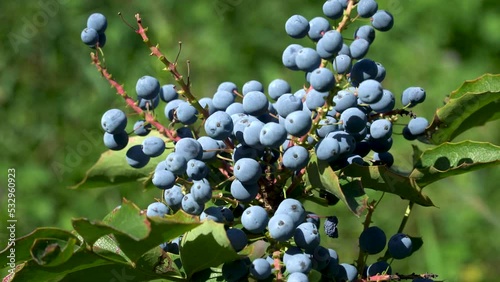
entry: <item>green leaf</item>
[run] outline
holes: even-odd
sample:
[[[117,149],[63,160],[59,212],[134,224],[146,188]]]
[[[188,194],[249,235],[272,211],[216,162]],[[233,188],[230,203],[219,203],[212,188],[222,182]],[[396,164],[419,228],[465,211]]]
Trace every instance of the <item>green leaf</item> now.
[[[33,231],[25,236],[19,238],[15,240],[16,262],[18,263],[32,259],[31,253],[31,249],[37,239],[42,239],[55,240],[68,242],[75,239],[75,244],[81,242],[75,235],[68,231],[56,228],[43,227],[45,228],[38,228]],[[10,248],[8,245],[5,249],[0,252],[0,265],[2,266],[6,265],[9,261],[8,255],[10,252]]]
[[[86,173],[83,179],[77,184],[69,188],[72,189],[84,189],[108,187],[111,185],[116,185],[122,183],[133,182],[140,181],[145,188],[151,180],[150,176],[159,162],[165,159],[168,154],[172,151],[167,144],[167,148],[161,156],[150,159],[149,163],[144,167],[139,169],[133,168],[126,162],[126,153],[128,149],[134,145],[142,144],[143,140],[147,137],[151,136],[156,136],[165,139],[165,137],[156,131],[152,131],[149,135],[145,137],[137,136],[130,137],[127,147],[119,151],[108,150],[102,153],[98,160]]]
[[[433,120],[427,130],[426,140],[434,144],[439,144],[450,141],[463,132],[472,128],[483,125],[488,122],[496,120],[500,118],[500,111],[498,111],[500,104],[500,75],[495,75],[487,74],[474,80],[467,81],[458,89],[450,94],[445,105],[437,110]]]
[[[464,141],[459,143],[445,143],[434,148],[429,149],[423,152],[419,158],[410,177],[417,179],[418,185],[422,188],[438,180],[451,176],[464,173],[475,170],[500,164],[500,147],[489,143],[483,142]]]
[[[218,266],[223,263],[240,259],[240,257],[232,247],[228,238],[223,224],[208,220],[206,220],[200,226],[186,233],[183,237],[180,248],[180,252],[182,263],[188,277],[191,277],[193,274],[206,268]]]
[[[83,218],[73,220],[73,226],[78,233],[96,250],[111,251],[123,257],[123,261],[130,261],[134,262],[142,256],[143,254],[162,243],[173,239],[200,225],[199,221],[197,218],[180,211],[173,215],[162,218],[157,217],[147,218],[145,214],[141,212],[139,208],[132,203],[124,199],[120,208],[112,211],[112,215],[106,216],[106,222],[102,221],[93,221]],[[106,258],[113,259],[105,252],[101,252]]]
[[[359,178],[362,183],[363,187],[394,194],[401,196],[401,197],[414,202],[420,205],[427,206],[433,206],[433,204],[429,197],[423,194],[420,187],[416,184],[416,179],[412,178],[409,174],[404,173],[393,170],[384,166],[362,166],[355,164],[351,164],[341,170],[341,175],[355,178]]]
[[[33,260],[40,265],[49,266],[56,266],[61,264],[69,260],[73,254],[77,250],[76,246],[77,240],[76,238],[72,238],[67,241],[60,240],[56,239],[36,238],[30,251]]]
[[[174,257],[171,256],[171,254],[164,252],[158,245],[146,253],[137,261],[136,268],[143,271],[147,272],[151,272],[151,271],[164,277],[168,275],[176,277],[182,277],[182,273],[177,266],[174,261]]]
[[[17,270],[12,281],[16,282],[47,281],[62,281],[67,274],[90,268],[95,268],[100,266],[112,264],[112,262],[103,259],[88,251],[82,251],[73,254],[69,260],[59,265],[50,267],[38,265],[34,260],[23,263]],[[100,273],[93,270],[94,275],[90,277],[85,277],[86,281],[100,281]]]
[[[347,206],[355,215],[360,216],[363,211],[365,210],[367,202],[367,197],[362,190],[363,188],[354,184],[349,184],[345,182],[346,187],[342,187],[336,174],[327,162],[325,162],[318,160],[315,154],[312,154],[308,165],[306,169],[306,178],[312,187],[326,190],[333,194],[338,198],[344,202]]]

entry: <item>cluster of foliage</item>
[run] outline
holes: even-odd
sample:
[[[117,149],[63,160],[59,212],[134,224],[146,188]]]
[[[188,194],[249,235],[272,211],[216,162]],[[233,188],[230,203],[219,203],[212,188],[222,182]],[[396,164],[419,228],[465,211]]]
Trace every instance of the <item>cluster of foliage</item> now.
[[[147,75],[136,82],[137,98],[131,97],[111,75],[104,64],[106,18],[100,14],[90,15],[81,41],[97,51],[90,56],[97,69],[125,101],[129,109],[140,117],[127,133],[128,114],[119,109],[111,109],[102,116],[105,146],[110,148],[86,176],[127,163],[145,185],[151,183],[161,190],[160,198],[142,210],[127,199],[100,222],[82,218],[73,220],[74,232],[42,227],[15,241],[19,263],[6,279],[14,281],[36,279],[57,281],[83,275],[101,279],[116,269],[124,269],[133,280],[147,281],[155,279],[202,281],[238,281],[247,279],[289,281],[387,281],[397,279],[432,281],[434,274],[393,274],[390,263],[395,259],[404,259],[420,248],[423,239],[405,234],[404,228],[413,205],[432,206],[432,201],[421,191],[425,186],[446,177],[498,164],[500,149],[492,144],[472,141],[449,143],[458,134],[496,118],[499,75],[487,75],[466,83],[450,95],[431,121],[416,116],[410,109],[425,100],[426,90],[412,86],[403,91],[400,97],[404,108],[394,109],[396,96],[381,86],[386,74],[383,65],[366,57],[376,33],[390,30],[394,23],[393,16],[371,0],[350,1],[330,0],[323,4],[323,16],[308,20],[299,15],[292,16],[285,24],[285,33],[294,38],[310,37],[315,48],[292,44],[283,51],[283,64],[291,70],[304,72],[306,81],[303,88],[293,92],[289,84],[281,79],[272,80],[266,92],[261,82],[250,80],[240,89],[232,82],[222,82],[212,97],[197,99],[191,92],[189,73],[185,78],[177,69],[177,60],[169,61],[149,39],[140,17],[136,15],[137,33],[178,83],[161,85],[158,79]],[[342,201],[355,216],[364,216],[364,229],[359,238],[359,256],[355,262],[341,262],[335,250],[321,245],[320,228],[328,237],[337,238],[339,221],[333,214],[320,215],[306,210],[302,203],[309,199],[330,207]],[[396,194],[409,203],[399,229],[388,237],[382,229],[372,224],[371,218],[384,193]],[[393,131],[409,140],[417,140],[437,146],[422,152],[414,145],[412,171],[404,172],[393,169],[394,159],[391,153]],[[343,33],[351,22],[368,18],[371,24],[358,27],[350,44]],[[164,114],[170,123],[166,125],[159,122],[155,108],[166,101]],[[382,192],[379,200],[370,200],[365,193],[365,187]],[[367,258],[385,251],[376,262],[367,265]],[[119,174],[131,173],[121,168]]]

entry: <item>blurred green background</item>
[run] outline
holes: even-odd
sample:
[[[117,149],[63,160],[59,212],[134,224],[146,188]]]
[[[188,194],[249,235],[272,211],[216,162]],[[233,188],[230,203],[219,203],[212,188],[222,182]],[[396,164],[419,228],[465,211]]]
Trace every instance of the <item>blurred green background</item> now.
[[[153,42],[159,42],[164,53],[172,59],[178,51],[177,41],[183,42],[179,68],[184,71],[184,61],[190,59],[193,92],[200,97],[212,95],[220,81],[233,81],[241,87],[248,80],[255,79],[267,84],[275,78],[285,78],[297,90],[303,83],[303,74],[286,70],[281,64],[281,52],[290,42],[313,46],[306,39],[294,40],[286,36],[283,24],[289,16],[299,13],[310,19],[321,14],[322,1],[281,0],[277,1],[226,0],[158,1],[93,1],[42,0],[38,1],[9,1],[1,3],[0,24],[0,118],[3,128],[0,139],[1,206],[5,207],[7,168],[16,168],[17,236],[25,235],[38,226],[54,226],[71,229],[70,218],[82,216],[99,219],[120,203],[123,196],[131,199],[144,208],[159,191],[144,192],[135,184],[86,191],[65,189],[80,180],[85,172],[105,149],[101,142],[100,116],[111,107],[123,108],[124,104],[90,63],[90,50],[80,42],[80,33],[90,12],[100,12],[108,16],[107,43],[104,49],[108,69],[133,95],[136,80],[143,75],[155,75],[163,83],[173,83],[170,75],[161,71],[162,67],[157,60],[148,56],[148,50],[137,35],[120,20],[116,13],[121,11],[127,20],[134,26],[134,14],[140,11]],[[383,64],[388,72],[383,86],[398,94],[409,86],[421,86],[427,90],[427,101],[414,110],[418,115],[431,118],[435,109],[442,105],[443,98],[467,79],[474,79],[483,73],[500,73],[500,7],[497,0],[451,1],[419,0],[379,0],[379,7],[391,11],[395,17],[395,27],[389,33],[379,33],[367,56]],[[485,169],[438,182],[425,189],[438,208],[415,207],[407,229],[410,234],[424,237],[424,247],[409,259],[394,262],[393,269],[401,273],[433,272],[446,281],[489,281],[500,275],[500,242],[496,236],[500,235],[500,195],[497,191],[500,178],[499,169]],[[327,241],[338,250],[342,262],[352,262],[357,256],[357,237],[362,227],[360,219],[348,214],[341,203],[326,213],[339,215],[340,239]],[[389,234],[396,232],[406,205],[398,197],[386,195],[373,221]],[[458,140],[472,139],[500,144],[499,121],[464,133]],[[396,137],[396,163],[403,167],[411,161],[411,143]],[[1,210],[0,246],[6,242],[5,213]],[[345,32],[343,37],[351,39],[356,25],[369,23],[361,21]],[[367,192],[376,199],[379,193]]]

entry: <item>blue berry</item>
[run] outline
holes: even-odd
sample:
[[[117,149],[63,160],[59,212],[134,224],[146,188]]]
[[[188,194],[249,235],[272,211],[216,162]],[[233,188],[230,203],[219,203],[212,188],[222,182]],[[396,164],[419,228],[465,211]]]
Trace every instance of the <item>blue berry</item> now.
[[[293,226],[297,227],[300,224],[304,222],[306,217],[306,212],[304,208],[300,202],[298,200],[290,198],[287,198],[282,201],[279,205],[275,212],[275,215],[280,214],[286,214],[290,216],[292,218],[295,225]]]
[[[234,127],[233,121],[227,113],[223,111],[217,111],[208,117],[205,122],[204,128],[208,136],[216,140],[223,140],[231,135],[233,131]]]
[[[233,93],[223,90],[218,90],[214,95],[212,99],[212,104],[216,110],[224,111],[225,110],[235,101],[235,96]]]
[[[212,196],[212,189],[208,180],[203,178],[203,179],[198,180],[194,180],[190,192],[194,200],[199,203],[205,203],[211,200]]]
[[[115,134],[111,134],[107,132],[105,132],[103,138],[104,144],[107,148],[111,150],[118,151],[124,149],[128,144],[129,139],[128,135],[126,131],[122,131],[122,132]]]
[[[228,238],[234,250],[237,252],[241,251],[247,245],[248,241],[248,239],[246,235],[241,229],[235,228],[231,228],[226,231],[226,233]]]
[[[390,30],[393,26],[394,24],[394,20],[392,14],[387,11],[383,10],[379,10],[372,16],[371,20],[372,26],[376,29],[380,31],[386,31]]]
[[[429,123],[426,118],[421,117],[417,117],[412,119],[411,119],[408,124],[408,128],[410,133],[414,136],[418,136],[424,134],[425,130],[429,125]]]
[[[297,70],[299,69],[297,66],[296,61],[296,57],[298,53],[298,52],[304,47],[298,44],[291,44],[285,48],[282,55],[282,61],[283,65],[289,69],[293,70]]]
[[[377,68],[377,74],[375,78],[374,79],[380,82],[382,82],[384,79],[386,75],[386,70],[384,66],[380,63],[376,62]]]
[[[218,85],[217,91],[221,91],[222,90],[227,91],[234,94],[236,93],[234,92],[238,92],[238,88],[236,84],[232,82],[224,82]]]
[[[357,104],[357,97],[353,91],[349,89],[344,89],[346,90],[341,90],[337,92],[337,94],[333,97],[333,101],[335,104],[334,108],[338,113],[342,113],[344,111],[349,108],[355,107]]]
[[[264,88],[261,82],[260,82],[256,80],[250,80],[243,85],[242,89],[242,93],[244,96],[248,93],[254,91],[264,92]]]
[[[173,152],[169,154],[168,154],[165,161],[166,163],[166,169],[170,171],[176,175],[181,175],[185,173],[187,166],[187,160],[181,153]]]
[[[234,114],[244,113],[244,111],[243,104],[239,102],[234,102],[225,109],[225,112],[230,116]]]
[[[81,33],[81,38],[82,42],[90,47],[94,47],[97,43],[99,40],[99,35],[97,31],[95,29],[91,28],[85,28]]]
[[[244,143],[249,146],[253,148],[262,148],[263,146],[260,142],[260,130],[261,132],[263,125],[264,127],[264,123],[258,120],[254,121],[252,121],[243,131],[243,135]]]
[[[275,101],[279,99],[282,95],[287,93],[291,93],[291,88],[290,84],[286,81],[282,79],[275,79],[269,84],[268,89],[268,95]]]
[[[127,162],[131,167],[136,168],[141,168],[145,166],[146,166],[150,159],[151,158],[142,151],[142,146],[140,145],[134,145],[127,150],[126,154],[126,158]]]
[[[364,128],[366,127],[367,119],[367,117],[365,113],[359,109],[354,107],[347,109],[343,111],[340,117],[340,121],[347,132],[359,132]]]
[[[150,132],[152,127],[150,123],[146,123],[146,121],[144,120],[140,120],[136,122],[133,127],[134,131],[135,134],[139,136],[147,136]]]
[[[305,222],[299,225],[296,229],[294,235],[294,240],[297,246],[307,251],[312,250],[318,246],[320,242],[320,235],[315,223]]]
[[[352,63],[351,57],[347,55],[343,54],[338,54],[335,58],[332,63],[334,71],[338,73],[339,74],[345,74],[351,71]]]
[[[321,58],[318,53],[314,49],[307,47],[300,49],[295,57],[295,62],[298,69],[308,72],[310,72],[314,70],[320,66],[321,62]]]
[[[296,39],[305,37],[308,34],[309,30],[309,24],[308,20],[304,17],[300,15],[293,15],[286,21],[285,26],[285,30],[287,34],[291,37]]]
[[[338,230],[337,226],[338,224],[338,220],[336,216],[330,216],[325,220],[324,225],[325,234],[330,237],[333,238],[338,238]]]
[[[188,177],[194,180],[200,180],[208,176],[209,170],[209,169],[205,162],[204,162],[200,160],[192,159],[187,162],[187,166],[186,173]]]
[[[256,160],[248,158],[243,158],[239,160],[234,164],[234,174],[235,178],[243,183],[256,183],[260,177],[262,172],[261,173],[261,168],[259,164]]]
[[[343,16],[344,10],[344,8],[340,2],[336,0],[327,0],[323,5],[322,9],[324,14],[328,17],[335,20],[339,19]]]
[[[160,86],[159,81],[155,78],[147,75],[142,77],[137,81],[136,86],[136,90],[138,97],[143,99],[150,100],[154,99],[155,97],[159,95],[160,91]]]
[[[194,136],[190,128],[188,127],[181,127],[176,130],[177,137],[178,135],[181,138],[193,138]]]
[[[107,111],[106,111],[102,117],[101,120],[101,124],[103,129],[108,133],[112,134],[116,134],[120,133],[125,130],[127,123],[127,118],[124,112],[119,109],[111,109]]]
[[[318,107],[322,107],[325,103],[325,99],[329,96],[329,92],[320,92],[314,89],[311,89],[307,94],[306,98],[305,103],[308,109],[312,110],[316,110]]]
[[[300,254],[296,254],[290,257],[285,264],[287,272],[292,273],[297,273],[295,272],[304,273],[309,273],[312,267],[312,262],[308,255],[301,253]]]
[[[381,152],[379,153],[374,153],[373,157],[374,163],[375,164],[382,164],[387,166],[390,167],[392,166],[394,162],[394,158],[392,154],[389,152]]]
[[[354,34],[354,39],[361,38],[367,40],[369,43],[370,45],[375,39],[375,31],[373,27],[369,25],[363,25],[356,30]]]
[[[209,97],[205,97],[198,100],[198,102],[202,108],[206,109],[209,115],[212,115],[216,110],[213,104],[213,99]]]
[[[267,112],[269,105],[269,103],[266,96],[263,92],[257,91],[250,91],[245,94],[242,101],[244,112],[250,115],[257,116],[265,114]]]
[[[426,97],[426,93],[424,89],[419,87],[409,87],[403,91],[402,98],[402,103],[403,105],[411,108],[418,104],[423,102],[424,101]]]
[[[107,27],[107,20],[105,16],[103,14],[99,13],[94,13],[90,15],[87,20],[87,27],[95,29],[98,33],[104,33]]]
[[[191,193],[185,194],[181,202],[181,206],[182,210],[189,214],[194,215],[199,215],[203,212],[204,208],[205,205],[195,200]]]
[[[352,69],[350,73],[351,84],[354,86],[358,86],[362,81],[369,79],[374,79],[376,78],[378,73],[378,69],[376,63],[373,61],[369,59],[364,59],[357,61],[352,67]]]
[[[167,103],[173,100],[178,99],[179,95],[177,91],[176,86],[172,84],[166,84],[161,87],[159,95],[160,99]]]
[[[154,185],[160,189],[165,189],[172,188],[175,183],[176,177],[171,171],[165,170],[157,170],[159,171],[155,171],[152,180],[153,185]]]
[[[318,68],[311,73],[310,82],[311,86],[316,90],[322,92],[330,91],[335,85],[335,79],[334,75],[329,69],[325,68]]]
[[[178,121],[185,125],[190,125],[196,122],[198,112],[195,107],[191,105],[192,104],[186,102],[179,105],[176,112],[176,117]]]
[[[362,58],[368,53],[370,44],[368,41],[362,38],[357,38],[351,43],[349,47],[352,59],[360,59]]]
[[[338,281],[356,281],[356,280],[358,273],[356,267],[350,264],[345,263],[341,263],[340,266],[338,276],[337,274]]]
[[[357,7],[357,11],[360,17],[365,18],[369,18],[371,17],[377,12],[378,6],[377,2],[373,0],[360,0]]]
[[[210,206],[203,211],[200,216],[200,221],[207,220],[211,220],[220,223],[224,223],[224,218],[221,212],[221,209],[217,206]]]
[[[319,160],[330,162],[335,160],[339,158],[340,152],[340,146],[338,141],[332,138],[325,138],[320,140],[315,147],[315,152],[318,159]]]
[[[393,94],[393,93],[386,89],[383,89],[383,93],[381,99],[375,103],[370,103],[370,107],[374,112],[379,113],[384,113],[389,112],[394,109],[395,103],[395,98]]]
[[[164,190],[164,199],[168,206],[172,208],[179,208],[181,205],[182,200],[184,196],[182,192],[182,188],[177,185],[172,186],[174,187]]]
[[[339,130],[338,129],[337,120],[334,118],[330,116],[326,116],[325,119],[320,120],[319,123],[319,127],[316,131],[316,133],[320,138],[324,138],[328,133]]]
[[[260,143],[265,146],[271,148],[277,148],[286,140],[287,134],[285,127],[283,125],[273,122],[269,122],[264,125],[261,130],[259,135]]]
[[[162,217],[167,214],[169,213],[169,207],[164,204],[160,202],[154,202],[147,207],[146,215],[149,217],[157,216]]]
[[[303,273],[299,272],[293,272],[295,273],[291,273],[287,278],[287,281],[290,282],[309,282],[309,279],[307,275]]]
[[[293,237],[295,226],[293,218],[289,215],[285,213],[275,214],[275,215],[271,217],[268,223],[268,228],[270,236],[278,241],[283,242],[288,240]]]
[[[145,154],[151,157],[155,157],[159,156],[164,152],[165,148],[165,142],[160,138],[155,136],[151,136],[145,138],[142,143],[142,149],[144,153]]]
[[[300,137],[308,133],[311,128],[312,124],[312,120],[311,119],[310,114],[304,111],[296,111],[287,115],[285,122],[285,128],[288,134],[296,137]]]
[[[202,147],[203,152],[201,160],[209,160],[214,158],[217,154],[217,150],[221,149],[218,142],[214,139],[208,136],[202,136],[197,139],[197,140],[200,144]]]
[[[376,226],[372,226],[362,231],[359,239],[359,246],[361,250],[369,254],[376,254],[381,252],[385,247],[387,241],[386,236],[383,230]]]
[[[402,259],[407,257],[411,255],[412,247],[412,242],[410,238],[406,235],[402,233],[397,233],[390,238],[388,242],[388,251],[391,256],[395,259]]]
[[[325,32],[323,36],[318,42],[318,45],[320,41],[321,41],[325,50],[325,51],[336,54],[342,49],[343,43],[343,39],[341,33],[336,30],[331,30],[326,32]]]
[[[254,260],[250,266],[250,274],[257,279],[260,280],[266,279],[271,275],[272,271],[271,265],[266,259],[260,258],[258,258]]]
[[[165,116],[171,121],[174,121],[175,119],[175,112],[180,105],[184,103],[188,103],[183,100],[179,99],[174,99],[176,100],[172,100],[166,104],[164,111]]]
[[[243,183],[237,179],[236,179],[232,181],[230,189],[231,195],[237,200],[246,203],[250,202],[255,199],[259,191],[259,185],[256,183]]]
[[[386,139],[392,136],[392,124],[389,120],[385,119],[379,119],[371,123],[370,128],[370,134],[371,138],[376,139]]]
[[[244,210],[241,218],[241,222],[244,228],[251,233],[258,234],[264,232],[269,220],[268,214],[264,208],[260,206],[251,206]]]
[[[302,169],[303,168],[308,164],[309,160],[309,152],[306,148],[302,146],[297,145],[287,148],[283,154],[283,165],[287,168],[291,170],[297,171]]]
[[[160,100],[159,96],[157,96],[151,100],[148,100],[140,98],[138,100],[138,105],[142,110],[147,111],[151,111],[156,108],[159,104]]]
[[[181,138],[175,145],[174,152],[178,153],[188,161],[191,159],[201,159],[203,153],[201,145],[198,141],[192,138]]]
[[[393,140],[392,138],[384,139],[374,139],[370,138],[369,142],[370,146],[373,151],[378,153],[385,152],[389,151],[392,146],[393,142]]]
[[[286,116],[292,112],[300,110],[302,110],[303,106],[302,100],[294,95],[289,93],[286,93],[279,97],[276,103],[275,104],[275,108],[278,114],[282,117],[286,118]]]
[[[331,29],[331,28],[330,24],[328,20],[322,17],[316,17],[309,21],[310,30],[309,28],[308,36],[314,41],[317,41],[322,37],[324,33]]]

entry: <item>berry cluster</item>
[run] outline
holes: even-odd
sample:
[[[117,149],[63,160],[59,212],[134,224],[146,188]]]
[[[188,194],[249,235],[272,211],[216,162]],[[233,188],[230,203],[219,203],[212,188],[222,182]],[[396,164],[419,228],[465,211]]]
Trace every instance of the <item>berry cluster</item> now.
[[[81,40],[87,45],[92,48],[98,46],[102,48],[106,42],[106,38],[105,31],[107,27],[107,20],[105,16],[99,13],[93,13],[88,17],[87,22],[87,26],[81,33]]]
[[[293,15],[285,23],[285,32],[293,38],[309,37],[314,44],[315,48],[292,44],[283,50],[282,64],[289,69],[304,72],[306,82],[303,88],[293,91],[289,83],[282,79],[275,79],[265,88],[261,82],[253,80],[246,82],[240,90],[233,82],[222,82],[211,96],[199,100],[187,98],[184,91],[171,84],[161,86],[159,80],[150,76],[144,76],[137,80],[135,105],[152,115],[161,102],[166,102],[164,113],[175,138],[168,141],[156,136],[147,136],[152,130],[151,123],[145,119],[134,122],[133,135],[146,136],[142,144],[129,147],[126,153],[126,160],[133,168],[142,168],[152,159],[160,156],[166,151],[166,142],[174,141],[174,150],[158,163],[152,177],[152,183],[162,191],[162,202],[154,202],[147,207],[147,217],[162,216],[182,210],[203,220],[211,220],[225,225],[227,236],[235,251],[240,251],[248,245],[251,237],[264,236],[271,244],[272,254],[279,250],[280,254],[252,260],[244,259],[224,264],[221,271],[227,280],[238,281],[250,275],[259,280],[268,278],[281,271],[281,267],[276,268],[275,259],[282,260],[288,281],[308,281],[307,274],[313,269],[320,272],[327,281],[353,281],[357,279],[359,266],[340,262],[336,251],[320,245],[320,218],[325,218],[323,228],[329,237],[338,238],[338,219],[333,216],[319,216],[305,210],[300,201],[295,198],[304,194],[297,187],[305,188],[302,178],[312,156],[336,170],[351,164],[392,166],[394,159],[389,151],[392,146],[393,125],[402,114],[412,117],[402,133],[405,138],[412,140],[423,134],[429,122],[406,110],[424,101],[426,93],[421,87],[411,87],[402,92],[403,109],[395,109],[395,95],[381,85],[387,73],[383,65],[366,57],[377,31],[385,32],[392,28],[394,21],[391,13],[379,9],[375,0],[327,0],[323,6],[324,17],[316,17],[310,20],[300,15]],[[394,234],[387,242],[385,233],[379,227],[371,226],[363,231],[359,238],[360,251],[368,255],[378,254],[386,248],[391,257],[398,260],[407,257],[412,253],[412,240],[403,233]],[[127,116],[121,109],[111,109],[101,117],[105,146],[112,150],[121,150],[127,147],[130,134],[126,132]],[[106,19],[100,14],[94,14],[89,17],[86,29],[82,33],[82,41],[91,47],[104,46]],[[351,22],[350,13],[357,8],[357,17],[370,19],[370,25],[360,26],[354,33],[354,38],[348,46],[341,34]],[[392,273],[391,265],[383,259],[370,265],[358,276],[365,277]],[[161,245],[164,251],[178,254],[181,237]],[[329,19],[341,21],[334,27]],[[372,158],[366,157],[373,151]]]

